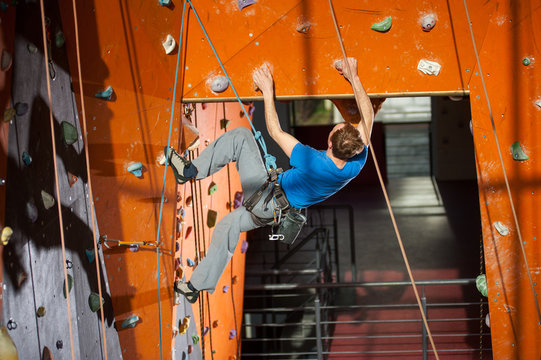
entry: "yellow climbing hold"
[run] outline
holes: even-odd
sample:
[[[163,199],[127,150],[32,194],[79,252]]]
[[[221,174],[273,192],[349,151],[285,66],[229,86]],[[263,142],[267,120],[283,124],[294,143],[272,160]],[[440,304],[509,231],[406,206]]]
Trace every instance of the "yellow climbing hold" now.
[[[185,334],[190,324],[190,316],[188,315],[183,318],[182,321],[179,321],[179,334],[181,335]]]
[[[0,359],[7,360],[18,360],[18,353],[14,343],[9,334],[6,327],[2,326],[0,329]]]
[[[7,226],[3,228],[1,235],[1,240],[3,245],[7,245],[13,233],[13,231],[11,227]]]

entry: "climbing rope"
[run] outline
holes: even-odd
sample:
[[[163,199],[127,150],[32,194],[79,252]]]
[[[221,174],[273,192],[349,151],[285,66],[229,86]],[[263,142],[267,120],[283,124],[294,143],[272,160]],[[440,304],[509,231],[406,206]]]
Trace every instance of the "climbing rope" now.
[[[198,14],[191,1],[192,0],[186,0],[190,5],[203,32],[215,56],[235,95],[239,104],[240,104],[245,115],[249,122],[253,132],[255,138],[259,143],[264,153],[265,163],[267,170],[276,169],[276,159],[273,155],[268,154],[266,144],[261,134],[261,132],[256,130],[245,107],[240,98],[219,56],[213,44],[210,39],[206,30],[200,19]]]
[[[165,198],[165,190],[167,170],[168,166],[165,166],[164,171],[162,190],[160,205],[156,242],[157,279],[158,287],[158,310],[159,320],[158,318],[160,349],[160,359],[163,360],[162,324],[161,307],[161,290],[160,292],[161,285],[160,272],[159,251],[161,223],[163,215],[163,210]],[[173,94],[172,99],[170,123],[169,127],[167,147],[169,147],[171,142],[172,131],[177,87],[181,52],[181,44],[183,33],[186,5],[186,0],[184,0],[181,22],[179,41],[179,50],[177,56],[177,58]]]
[[[87,180],[88,192],[90,200],[90,207],[92,227],[92,235],[95,258],[99,298],[103,299],[101,283],[99,255],[97,246],[95,210],[94,206],[89,156],[86,115],[83,88],[82,71],[80,57],[80,51],[78,25],[78,20],[76,6],[76,0],[73,0],[73,12],[77,61],[80,96],[81,108],[81,114],[83,121],[83,127],[82,131],[83,135],[84,150],[86,163]],[[100,313],[102,332],[102,341],[103,345],[104,359],[108,360],[105,326],[104,311],[103,306],[100,306]]]
[[[378,162],[376,158],[375,152],[370,139],[370,133],[365,122],[365,119],[361,116],[362,129],[367,140],[381,186],[389,212],[394,229],[398,242],[404,261],[421,314],[424,326],[425,326],[436,359],[439,360],[439,358],[427,320],[422,304],[413,276],[405,250],[388,195],[381,173]],[[332,0],[328,0],[331,14],[344,59],[344,66],[348,66],[348,73],[353,74],[347,60],[347,56],[337,21],[332,2]],[[359,111],[361,114],[361,106],[358,91],[352,83],[352,87]]]
[[[489,98],[479,57],[473,32],[472,25],[468,10],[467,1],[463,0],[466,15],[468,23],[476,60],[480,75],[488,110],[494,137],[503,174],[510,205],[516,228],[518,237],[518,240],[526,269],[534,302],[536,306],[538,320],[538,324],[541,324],[541,310],[537,299],[538,295],[537,295],[531,275],[530,270],[522,238],[520,227],[513,200],[509,182],[501,150],[493,117],[491,105]]]
[[[67,303],[67,311],[70,340],[72,360],[75,360],[75,353],[71,317],[70,293],[69,290],[67,269],[66,262],[66,255],[64,229],[62,214],[62,204],[60,200],[59,178],[58,173],[56,147],[55,142],[54,123],[52,107],[52,101],[50,77],[49,66],[49,58],[48,45],[46,35],[46,24],[44,8],[44,1],[40,0],[40,7],[43,40],[44,55],[46,74],[48,98],[51,135],[53,163],[54,167],[55,183],[57,198],[57,205],[59,222],[62,253],[62,266],[64,273],[64,286]]]

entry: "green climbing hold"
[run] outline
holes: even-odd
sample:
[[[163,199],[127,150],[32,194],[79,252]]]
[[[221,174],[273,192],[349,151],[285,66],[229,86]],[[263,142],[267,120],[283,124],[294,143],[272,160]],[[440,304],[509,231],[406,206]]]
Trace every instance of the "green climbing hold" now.
[[[511,152],[514,160],[519,161],[524,161],[529,159],[529,158],[525,153],[522,148],[519,142],[517,141],[511,145]]]
[[[96,93],[95,96],[95,97],[106,100],[111,100],[111,99],[113,92],[113,88],[110,86],[108,86],[104,91]]]
[[[134,328],[137,324],[140,319],[137,315],[135,315],[127,319],[122,322],[121,326],[123,329],[128,328]]]
[[[62,128],[63,138],[66,145],[70,145],[76,142],[78,138],[77,130],[74,125],[68,122],[64,121],[63,120],[61,124]]]
[[[217,212],[213,210],[209,209],[208,211],[207,222],[207,226],[210,228],[214,227],[216,223],[217,217]]]
[[[102,303],[103,304],[104,303],[104,299],[102,298],[100,304],[100,296],[97,294],[93,292],[89,295],[88,303],[92,312],[97,312],[100,308]]]
[[[13,108],[9,108],[11,109],[6,109],[4,112],[4,116],[3,121],[5,122],[9,122],[14,119],[16,114],[16,110]]]
[[[61,48],[65,43],[65,37],[63,32],[62,31],[58,31],[55,36],[55,44],[57,48]]]
[[[194,345],[197,345],[200,339],[198,335],[196,334],[194,335],[192,335],[192,340]]]
[[[141,177],[142,175],[143,164],[140,162],[135,162],[128,166],[127,171],[131,173],[137,177]]]
[[[95,259],[95,252],[93,250],[85,249],[85,253],[87,258],[89,262],[89,263],[93,263]]]
[[[45,209],[47,210],[53,207],[55,203],[55,200],[53,196],[46,192],[42,190],[41,193],[43,204]]]
[[[210,195],[214,194],[217,190],[218,188],[216,183],[212,182],[211,183],[208,190],[208,194]]]
[[[69,274],[67,275],[68,285],[68,292],[71,292],[71,290],[73,286],[73,279],[71,275]],[[63,294],[66,299],[67,297],[65,283],[65,279],[63,282],[62,288],[63,286]]]
[[[486,275],[484,274],[480,274],[476,279],[476,286],[479,291],[483,296],[488,297],[488,290],[487,286]]]
[[[229,125],[230,124],[230,120],[224,118],[220,120],[220,127],[222,130],[226,129]]]
[[[392,24],[392,18],[393,17],[389,16],[382,21],[377,23],[374,23],[371,27],[371,29],[380,32],[386,32],[391,28]]]
[[[527,66],[531,64],[531,62],[530,58],[526,57],[525,56],[522,60],[522,64],[525,66]]]
[[[32,54],[36,54],[38,50],[37,46],[32,43],[28,43],[27,47],[28,51]]]

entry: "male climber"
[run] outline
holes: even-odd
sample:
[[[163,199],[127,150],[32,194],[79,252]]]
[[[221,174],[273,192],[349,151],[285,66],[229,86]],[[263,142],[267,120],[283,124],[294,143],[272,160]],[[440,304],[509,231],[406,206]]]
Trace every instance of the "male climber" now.
[[[359,173],[366,162],[368,150],[367,146],[373,123],[374,113],[371,102],[364,89],[357,74],[357,61],[353,58],[348,58],[349,66],[342,66],[343,75],[360,95],[360,111],[362,119],[366,125],[367,134],[363,133],[362,120],[359,129],[347,122],[336,125],[328,135],[328,146],[326,150],[319,151],[302,144],[293,136],[283,131],[280,125],[274,103],[274,86],[272,74],[266,64],[253,72],[253,81],[258,90],[262,92],[264,100],[266,125],[270,135],[290,159],[291,168],[278,176],[278,183],[284,192],[291,208],[302,209],[325,200],[343,187]],[[192,179],[200,180],[210,176],[231,162],[236,162],[245,199],[249,198],[268,180],[268,174],[263,163],[255,138],[247,128],[242,127],[227,132],[210,144],[197,158],[190,162],[183,158],[171,147],[165,149],[167,162],[172,168],[177,182],[181,184]],[[272,190],[269,186],[250,212],[243,205],[228,214],[216,225],[207,254],[195,269],[189,282],[181,280],[177,281],[174,288],[176,292],[185,296],[190,303],[194,303],[202,290],[213,293],[224,270],[235,250],[241,233],[272,223],[276,204],[267,195]]]

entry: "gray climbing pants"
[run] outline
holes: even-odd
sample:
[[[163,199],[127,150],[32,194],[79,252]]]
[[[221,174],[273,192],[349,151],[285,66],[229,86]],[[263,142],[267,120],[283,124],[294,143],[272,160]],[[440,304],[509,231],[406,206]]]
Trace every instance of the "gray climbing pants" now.
[[[267,173],[260,154],[258,146],[252,133],[247,128],[241,127],[225,133],[213,142],[192,162],[198,170],[197,180],[203,179],[213,174],[231,162],[236,162],[236,166],[240,176],[242,189],[245,198],[249,198],[252,194],[258,190],[267,179]],[[220,220],[214,229],[209,247],[206,255],[194,270],[190,281],[195,288],[213,293],[220,278],[234,252],[240,237],[240,233],[260,227],[254,223],[250,213],[244,206],[240,206]],[[265,205],[264,200],[268,194],[264,194],[259,202],[252,211],[257,217],[269,219],[273,217],[273,201]],[[271,191],[269,187],[266,191]]]

